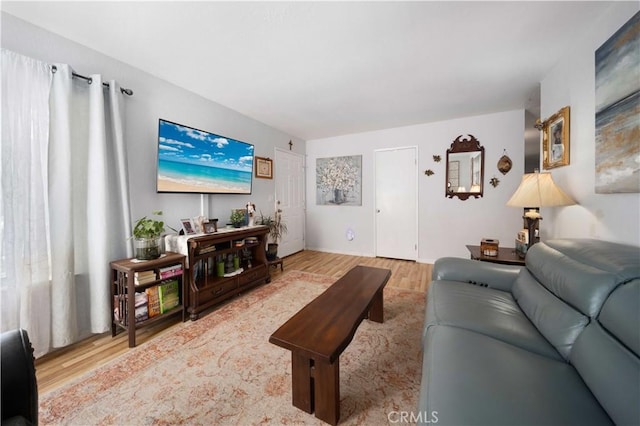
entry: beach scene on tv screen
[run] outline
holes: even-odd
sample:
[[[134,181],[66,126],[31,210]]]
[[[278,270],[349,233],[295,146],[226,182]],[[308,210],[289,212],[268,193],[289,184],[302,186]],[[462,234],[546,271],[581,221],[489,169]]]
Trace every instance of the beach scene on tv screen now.
[[[254,151],[253,145],[166,121],[159,120],[157,192],[230,193],[251,194]]]

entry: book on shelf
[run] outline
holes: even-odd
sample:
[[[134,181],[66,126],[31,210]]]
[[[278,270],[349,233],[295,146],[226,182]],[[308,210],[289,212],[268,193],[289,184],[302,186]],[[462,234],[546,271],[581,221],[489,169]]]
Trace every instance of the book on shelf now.
[[[135,323],[140,322],[148,319],[148,311],[147,306],[146,304],[139,307],[136,307],[135,312]]]
[[[210,253],[216,251],[216,247],[215,245],[211,245],[211,246],[201,248],[198,253],[199,254],[205,254]]]
[[[160,272],[164,272],[174,270],[182,269],[182,265],[180,264],[174,264],[176,265],[172,265],[160,268],[159,269]]]
[[[148,314],[149,318],[152,318],[160,314],[161,314],[160,307],[159,295],[158,290],[158,286],[153,286],[146,289],[145,291],[147,295],[148,299]]]
[[[173,265],[166,267],[160,268],[159,271],[160,279],[164,279],[180,275],[183,273],[182,266],[181,264],[175,264],[177,265]]]
[[[135,307],[137,307],[145,305],[147,302],[147,294],[144,292],[136,292],[135,295]]]
[[[148,319],[148,315],[147,294],[144,292],[135,292],[135,323]]]
[[[147,271],[143,271],[137,272],[134,275],[134,281],[135,285],[145,284],[156,280],[157,278],[155,271],[151,270]]]
[[[158,292],[160,307],[160,312],[163,313],[167,312],[180,304],[179,295],[179,288],[177,280],[173,280],[168,282],[158,285]]]
[[[177,268],[179,269],[174,269],[162,272],[160,272],[160,277],[161,279],[165,279],[177,276],[182,275],[183,271],[182,268]]]
[[[135,292],[135,306],[134,310],[135,322],[139,322],[148,319],[148,297],[146,293],[142,292]],[[128,296],[127,294],[118,294],[114,296],[114,319],[122,323],[126,324],[128,320],[127,312],[128,308],[127,304]]]

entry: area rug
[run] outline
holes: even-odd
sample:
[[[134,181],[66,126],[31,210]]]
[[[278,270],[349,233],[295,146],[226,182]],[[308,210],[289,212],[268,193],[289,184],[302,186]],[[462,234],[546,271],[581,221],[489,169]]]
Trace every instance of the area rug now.
[[[335,281],[332,277],[291,270],[276,281],[249,292],[193,322],[181,323],[168,333],[145,342],[105,365],[56,390],[40,396],[40,423],[44,425],[174,425],[326,424],[291,405],[291,356],[289,351],[269,343],[268,338],[278,327]],[[420,342],[425,300],[424,293],[387,287],[384,291],[384,324],[363,321],[350,344],[340,358],[340,424],[382,425],[397,422],[399,412],[416,412],[421,370]]]

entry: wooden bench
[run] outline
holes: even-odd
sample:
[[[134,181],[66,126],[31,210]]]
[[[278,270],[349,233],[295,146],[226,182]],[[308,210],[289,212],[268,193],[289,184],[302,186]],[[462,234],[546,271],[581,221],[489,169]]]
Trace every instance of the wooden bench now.
[[[309,413],[315,413],[316,417],[335,426],[340,418],[339,406],[340,402],[339,379],[339,356],[352,340],[357,328],[364,318],[383,323],[383,290],[391,275],[391,270],[361,266],[356,266],[315,299],[293,316],[271,335],[269,342],[292,351],[292,381],[293,405]]]

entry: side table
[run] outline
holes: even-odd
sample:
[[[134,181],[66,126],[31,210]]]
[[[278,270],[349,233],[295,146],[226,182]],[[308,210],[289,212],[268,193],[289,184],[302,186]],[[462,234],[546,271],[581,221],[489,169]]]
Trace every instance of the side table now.
[[[512,265],[525,266],[525,259],[518,256],[514,247],[499,247],[497,256],[486,256],[482,254],[479,245],[466,245],[466,248],[469,250],[471,259],[476,260],[495,263]]]
[[[268,263],[270,267],[274,267],[277,270],[278,265],[280,265],[280,268],[282,272],[283,270],[283,259],[279,258],[281,257],[276,257],[276,259],[271,261],[268,261]]]

